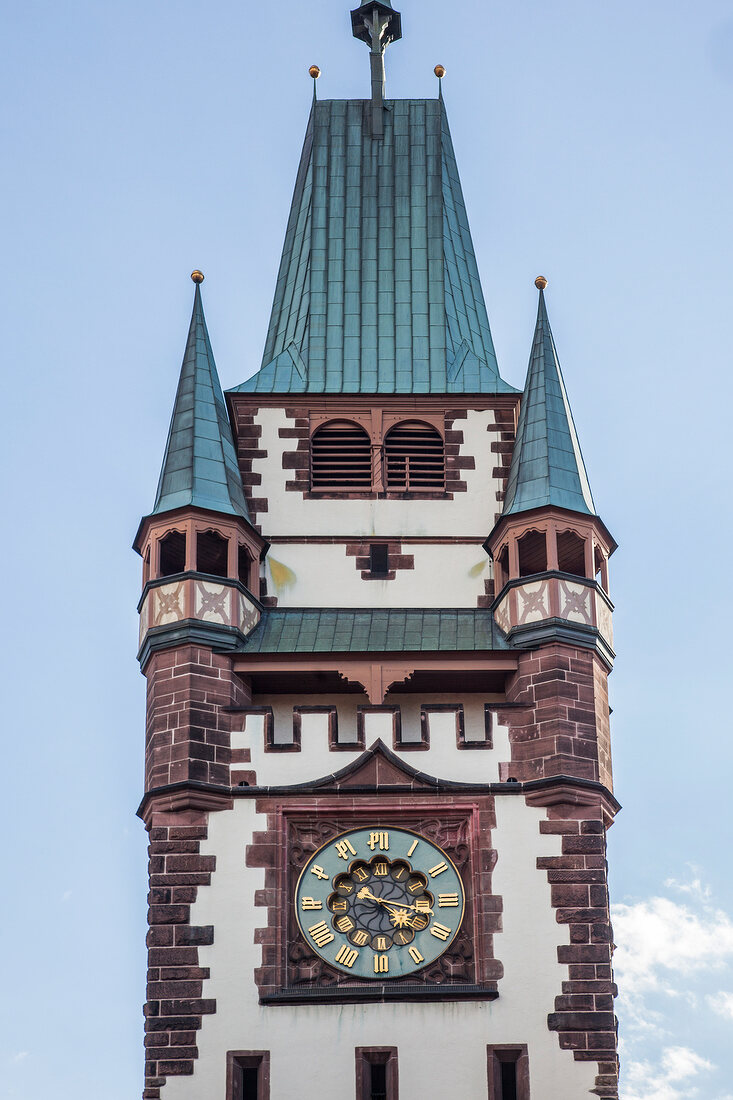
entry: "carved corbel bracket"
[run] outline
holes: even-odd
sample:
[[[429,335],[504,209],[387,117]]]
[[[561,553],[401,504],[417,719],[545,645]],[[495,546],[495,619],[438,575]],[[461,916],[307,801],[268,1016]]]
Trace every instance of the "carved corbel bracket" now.
[[[369,699],[371,705],[381,705],[388,691],[394,684],[401,683],[411,678],[415,671],[412,666],[401,664],[384,664],[380,662],[361,662],[348,665],[338,670],[339,676],[351,683],[359,683],[363,688]]]

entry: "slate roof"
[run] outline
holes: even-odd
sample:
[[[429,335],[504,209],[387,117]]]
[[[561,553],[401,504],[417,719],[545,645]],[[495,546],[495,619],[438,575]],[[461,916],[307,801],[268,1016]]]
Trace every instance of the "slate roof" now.
[[[517,392],[500,378],[444,104],[441,100],[385,100],[383,138],[371,137],[371,102],[358,100],[314,101],[299,166],[261,370],[233,391],[343,393]]]
[[[199,285],[196,285],[192,317],[152,515],[189,505],[249,519],[228,416],[207,331]]]
[[[242,651],[249,653],[314,653],[392,651],[396,652],[506,650],[511,648],[488,611],[469,609],[275,609],[265,611],[260,622],[243,644]]]
[[[554,506],[578,512],[595,515],[595,507],[547,314],[544,293],[540,290],[536,327],[507,486],[503,515],[515,514],[539,507]]]

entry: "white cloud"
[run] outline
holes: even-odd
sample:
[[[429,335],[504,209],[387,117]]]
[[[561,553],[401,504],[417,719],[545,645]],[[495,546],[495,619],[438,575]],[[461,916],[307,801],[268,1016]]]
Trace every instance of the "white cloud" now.
[[[12,1056],[10,1060],[11,1064],[18,1064],[22,1062],[29,1057],[29,1051],[20,1051]]]
[[[657,1064],[647,1061],[630,1061],[622,1075],[621,1100],[689,1100],[700,1095],[699,1089],[692,1079],[715,1068],[713,1064],[687,1047],[672,1046],[664,1049]]]
[[[729,1019],[733,1020],[733,993],[724,991],[721,991],[714,995],[707,995],[706,1000],[707,1004],[718,1014]]]
[[[654,897],[648,900],[629,905],[620,903],[613,908],[614,932],[618,947],[614,957],[614,965],[618,982],[624,996],[631,998],[653,991],[675,992],[675,983],[679,976],[699,973],[700,969],[719,969],[733,958],[733,921],[722,911],[704,903],[696,913],[688,906],[663,897]]]

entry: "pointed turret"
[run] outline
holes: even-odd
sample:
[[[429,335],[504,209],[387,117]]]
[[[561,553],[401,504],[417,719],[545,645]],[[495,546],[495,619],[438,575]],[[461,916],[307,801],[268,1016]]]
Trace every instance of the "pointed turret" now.
[[[587,475],[547,313],[544,292],[546,281],[540,276],[537,281],[539,296],[537,320],[503,510],[505,516],[540,507],[552,506],[594,515],[595,508]]]
[[[206,326],[200,289],[204,276],[197,270],[191,276],[196,285],[192,316],[153,511],[142,519],[133,547],[143,556],[143,593],[139,607],[141,619],[139,659],[144,668],[153,652],[191,642],[223,649],[236,647],[259,620],[259,564],[268,546],[251,522],[237,461],[235,445]]]
[[[203,277],[200,272],[194,272],[195,292],[192,316],[152,515],[157,515],[185,506],[193,506],[249,519],[229,419],[218,376],[205,320],[200,287]]]
[[[613,657],[607,561],[617,545],[596,512],[543,296],[548,281],[541,275],[534,281],[539,290],[538,314],[502,514],[484,545],[494,560],[495,618],[515,645],[531,646],[558,639],[597,649],[610,666]]]

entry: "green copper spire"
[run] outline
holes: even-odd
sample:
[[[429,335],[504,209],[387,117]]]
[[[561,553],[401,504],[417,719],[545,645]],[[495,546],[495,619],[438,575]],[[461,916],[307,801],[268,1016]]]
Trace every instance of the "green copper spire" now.
[[[537,321],[506,493],[503,515],[514,514],[541,507],[553,506],[595,516],[595,508],[545,306],[544,291],[546,280],[540,276],[535,282],[540,291]]]
[[[372,132],[372,103],[368,100],[320,100],[313,105],[298,172],[261,369],[235,390],[265,393],[516,393],[499,375],[478,268],[443,100],[387,100],[383,109],[383,135],[376,140]]]
[[[206,326],[200,290],[201,272],[195,271],[191,277],[196,284],[192,317],[153,512],[157,514],[188,506],[249,518],[237,462],[231,429]]]

